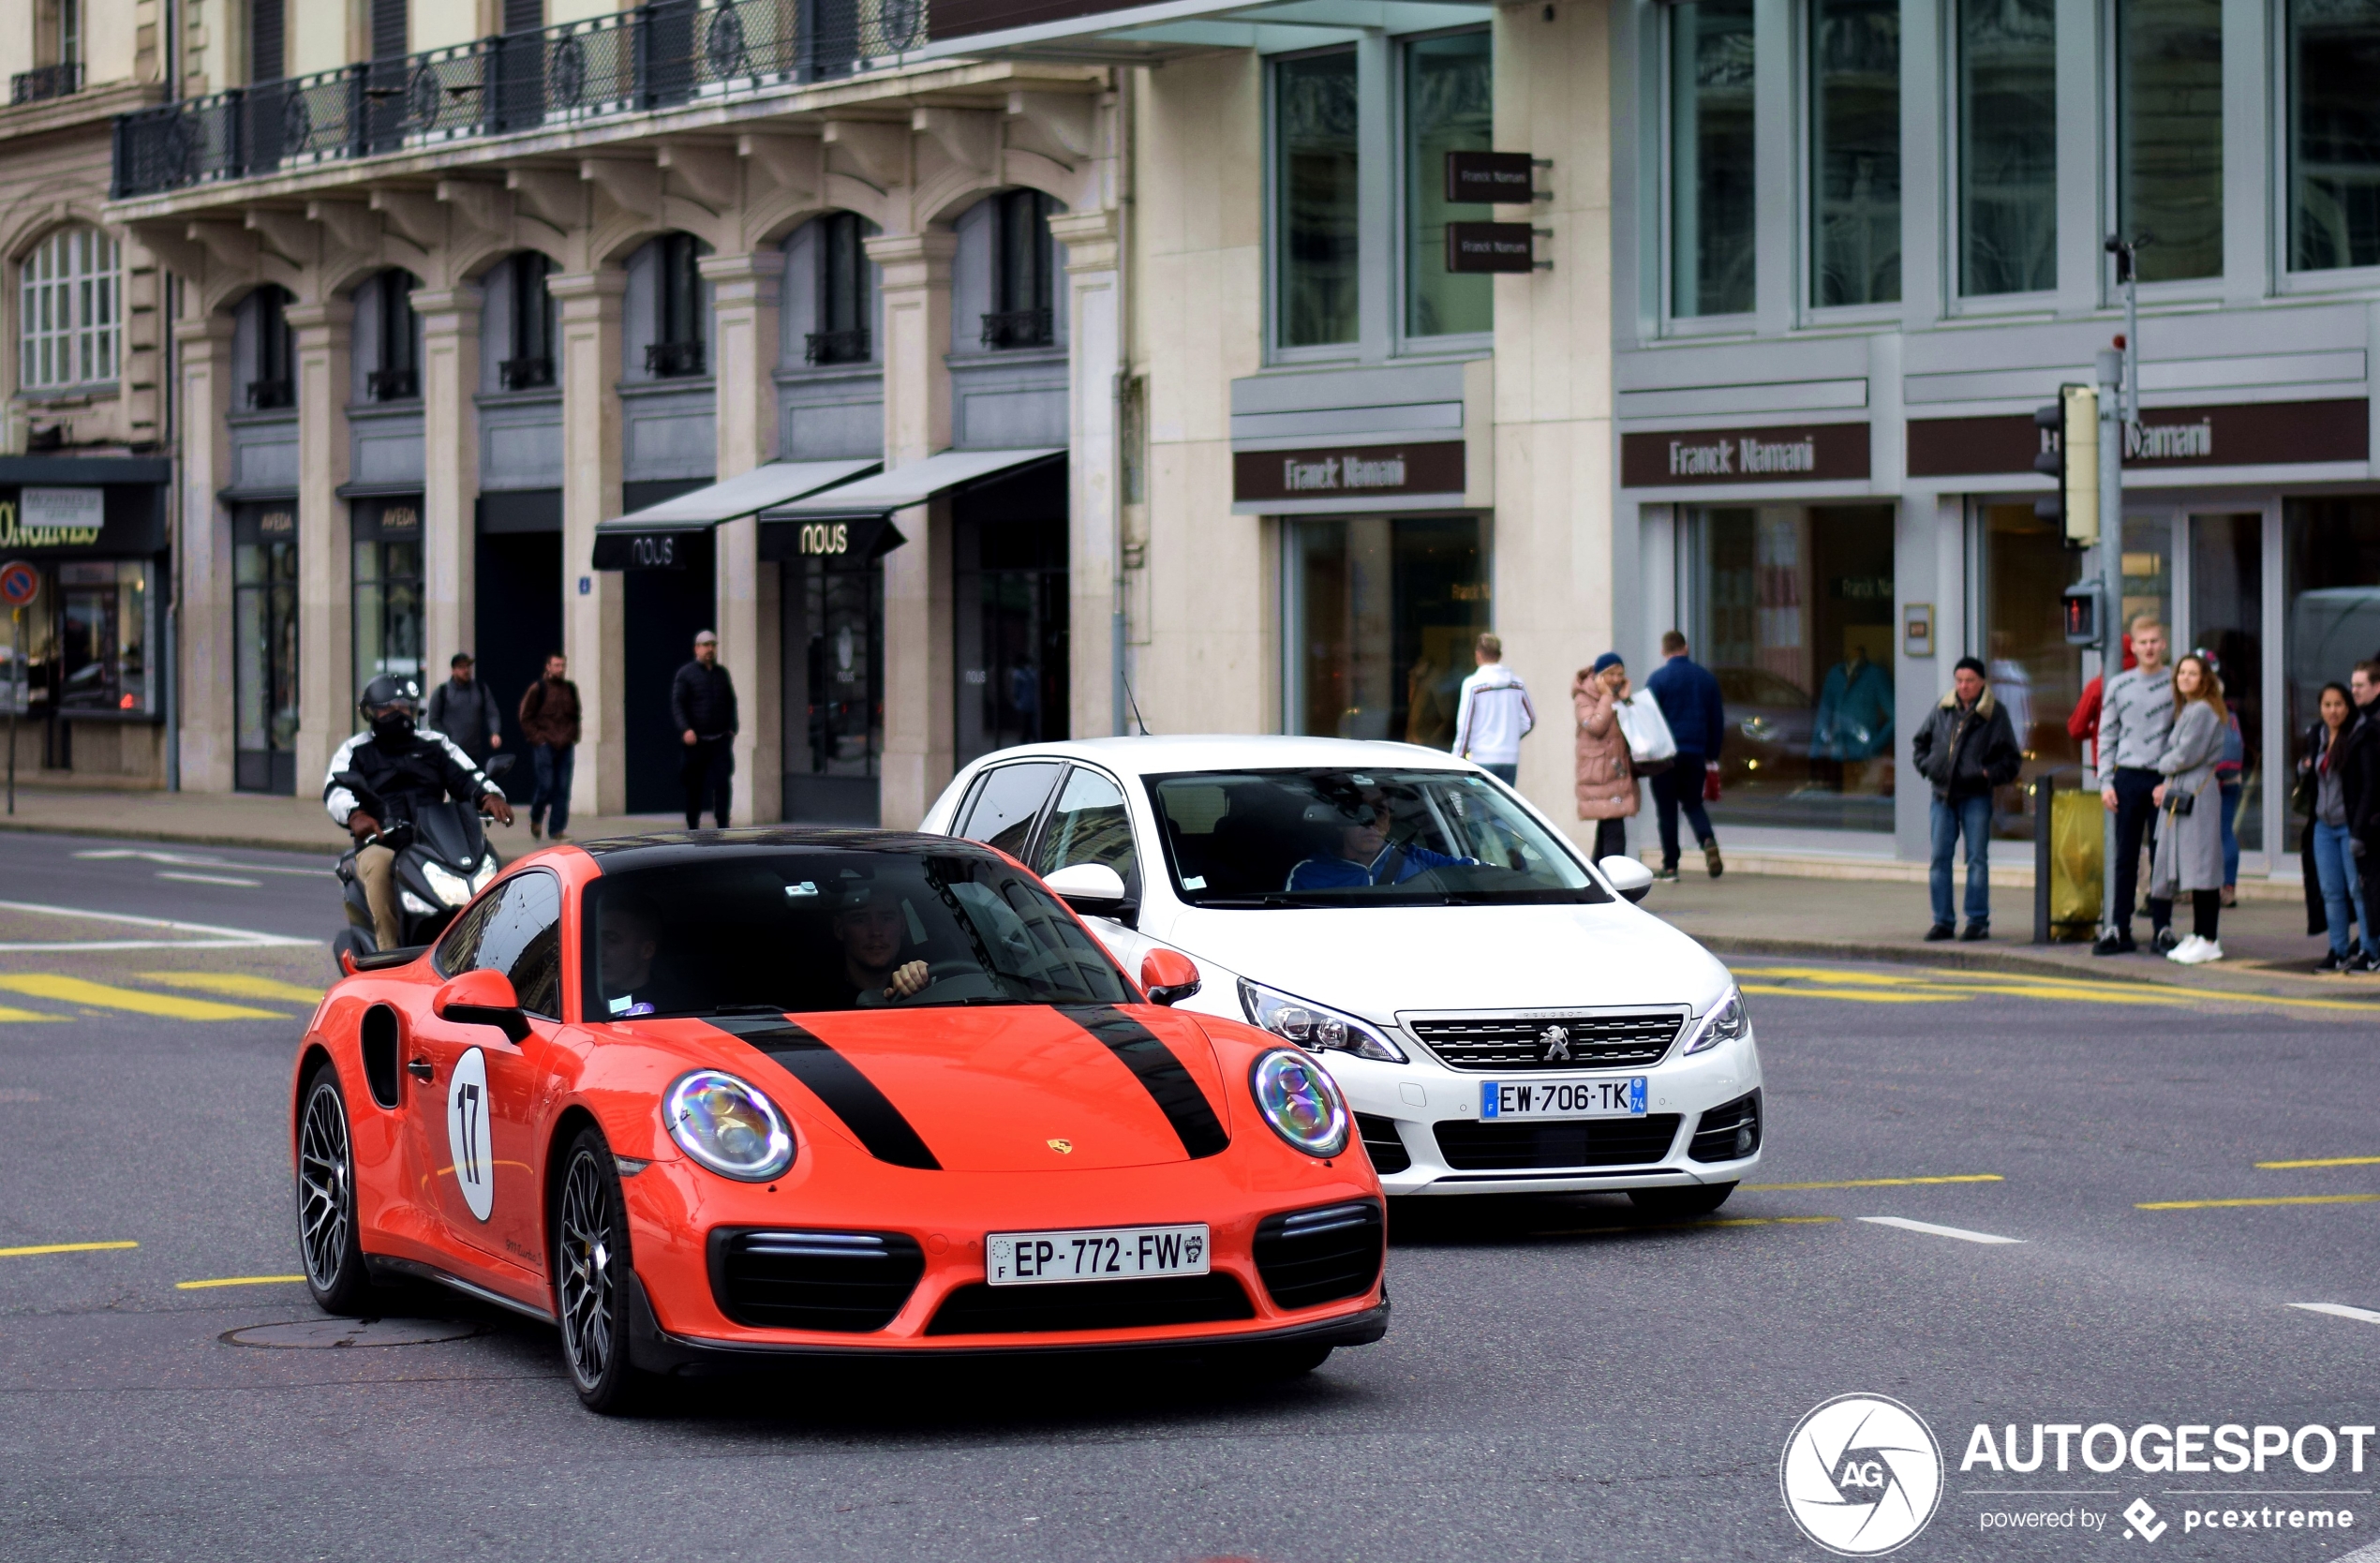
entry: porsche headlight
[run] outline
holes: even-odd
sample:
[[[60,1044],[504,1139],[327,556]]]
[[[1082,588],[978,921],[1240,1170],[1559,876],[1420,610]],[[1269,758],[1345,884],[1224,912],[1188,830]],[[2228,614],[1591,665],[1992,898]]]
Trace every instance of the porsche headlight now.
[[[468,902],[473,892],[473,886],[469,880],[436,862],[424,859],[421,864],[422,873],[426,884],[444,904],[451,907],[460,907]]]
[[[471,891],[475,893],[483,888],[495,878],[498,869],[498,862],[492,851],[483,860],[477,871],[471,875],[469,882]]]
[[[1295,1149],[1324,1159],[1336,1156],[1347,1147],[1351,1119],[1335,1084],[1315,1060],[1298,1051],[1277,1049],[1264,1053],[1251,1068],[1250,1087],[1260,1112],[1272,1128]]]
[[[722,1176],[745,1182],[765,1182],[781,1175],[795,1159],[795,1142],[790,1129],[773,1103],[758,1089],[734,1076],[716,1070],[699,1070],[678,1078],[666,1094],[663,1109],[670,1136],[692,1158]]]
[[[1723,1044],[1740,1040],[1750,1033],[1748,1016],[1739,991],[1732,987],[1693,1028],[1682,1056],[1700,1053]]]
[[[1239,989],[1243,1009],[1251,1022],[1308,1050],[1335,1050],[1376,1061],[1406,1063],[1406,1055],[1365,1023],[1311,1003],[1272,991],[1242,978]]]

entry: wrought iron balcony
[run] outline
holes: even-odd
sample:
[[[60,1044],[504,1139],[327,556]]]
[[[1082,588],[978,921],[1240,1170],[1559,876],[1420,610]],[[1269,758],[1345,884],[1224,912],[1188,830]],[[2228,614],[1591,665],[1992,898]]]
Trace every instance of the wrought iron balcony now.
[[[815,365],[866,363],[870,359],[871,345],[870,329],[863,327],[845,330],[810,333],[805,335],[805,363]]]
[[[419,150],[508,133],[567,127],[764,88],[831,80],[891,63],[927,40],[925,0],[654,0],[632,10],[230,91],[119,116],[114,125],[113,195],[125,199],[387,153]]]
[[[501,361],[499,365],[499,383],[503,389],[515,391],[549,387],[554,383],[554,360],[548,356],[517,358]]]
[[[1048,307],[985,313],[981,318],[981,345],[989,349],[1010,349],[1049,346],[1054,343],[1053,312]]]
[[[11,78],[10,104],[19,105],[67,96],[79,91],[82,82],[83,67],[80,63],[62,63],[14,74]]]
[[[670,378],[701,375],[705,367],[705,345],[699,340],[649,343],[646,350],[646,366],[647,373],[662,378]]]
[[[294,405],[294,379],[283,378],[250,381],[246,387],[247,400],[250,408],[260,410],[290,408]]]
[[[375,401],[393,401],[412,398],[418,394],[418,381],[416,372],[409,368],[370,370],[366,376],[368,396]]]

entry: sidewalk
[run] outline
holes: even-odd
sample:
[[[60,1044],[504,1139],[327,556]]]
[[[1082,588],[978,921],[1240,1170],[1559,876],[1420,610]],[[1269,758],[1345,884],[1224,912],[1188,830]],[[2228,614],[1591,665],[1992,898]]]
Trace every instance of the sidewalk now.
[[[216,846],[318,853],[334,858],[344,847],[343,836],[315,796],[288,797],[244,794],[87,791],[26,786],[20,782],[14,816],[0,815],[0,829],[182,842]],[[577,841],[683,827],[681,815],[656,814],[627,816],[573,816],[570,835]],[[528,832],[526,806],[516,806],[513,827],[491,826],[490,836],[503,858],[519,856],[538,844]]]

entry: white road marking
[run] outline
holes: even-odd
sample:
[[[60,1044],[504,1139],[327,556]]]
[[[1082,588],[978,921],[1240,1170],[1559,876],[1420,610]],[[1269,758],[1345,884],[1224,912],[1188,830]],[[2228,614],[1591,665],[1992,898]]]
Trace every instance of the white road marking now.
[[[316,877],[333,871],[320,867],[299,868],[290,866],[240,863],[216,858],[146,850],[121,848],[79,851],[72,856],[81,860],[118,860],[134,858],[177,866],[240,870],[244,871]]]
[[[169,871],[159,871],[156,877],[161,880],[187,883],[245,887],[260,887],[262,881],[230,876]]]
[[[2342,1304],[2323,1302],[2299,1302],[2288,1304],[2294,1308],[2380,1325],[2380,1312]]]
[[[1894,1216],[1864,1216],[1856,1219],[1867,1223],[1887,1226],[1916,1232],[1986,1244],[2003,1244],[2021,1243],[2023,1240]]]
[[[320,940],[181,921],[1,900],[0,910],[72,918],[107,921],[169,931],[206,936],[210,942],[272,946],[313,946]],[[89,944],[56,943],[0,945],[0,950],[29,950],[167,947],[155,940],[136,943]]]

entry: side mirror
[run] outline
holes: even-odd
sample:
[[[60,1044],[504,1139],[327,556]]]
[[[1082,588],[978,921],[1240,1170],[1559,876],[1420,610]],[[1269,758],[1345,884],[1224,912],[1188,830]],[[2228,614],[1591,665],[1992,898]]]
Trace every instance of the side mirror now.
[[[1075,863],[1047,875],[1046,886],[1079,915],[1115,917],[1125,909],[1126,888],[1123,878],[1113,868],[1098,863]]]
[[[1190,958],[1176,949],[1160,948],[1152,950],[1144,957],[1139,973],[1140,983],[1153,1005],[1171,1005],[1191,997],[1200,990],[1202,984],[1198,969]]]
[[[1597,868],[1625,900],[1632,903],[1642,902],[1654,882],[1654,872],[1641,861],[1631,857],[1614,855],[1598,860]]]
[[[515,1045],[524,1041],[532,1034],[511,982],[502,972],[483,969],[460,973],[439,989],[432,1001],[433,1014],[458,1025],[488,1025],[501,1030]]]

